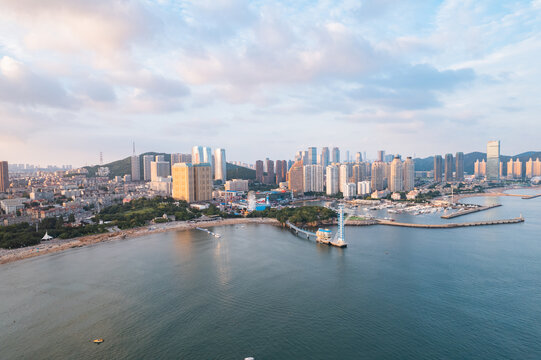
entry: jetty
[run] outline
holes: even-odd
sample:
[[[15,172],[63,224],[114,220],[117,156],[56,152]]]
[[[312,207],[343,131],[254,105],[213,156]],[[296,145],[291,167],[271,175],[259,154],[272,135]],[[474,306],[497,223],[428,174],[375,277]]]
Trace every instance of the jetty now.
[[[417,228],[429,228],[433,229],[450,228],[479,226],[493,225],[510,224],[520,223],[524,222],[524,219],[521,215],[521,217],[510,219],[506,219],[483,221],[473,222],[457,223],[435,224],[425,224],[403,223],[394,221],[386,220],[377,220],[378,225],[384,225],[404,227]]]
[[[442,215],[441,218],[445,219],[449,219],[469,214],[483,211],[502,206],[501,204],[495,204],[493,205],[483,206],[462,210],[460,210],[454,213],[445,215]]]
[[[327,241],[317,241],[320,243],[341,248],[347,247],[345,240],[344,223],[345,225],[344,216],[344,212],[343,205],[340,205],[339,208],[338,231],[332,239]],[[312,237],[317,240],[317,234],[313,232],[303,229],[287,221],[286,224],[292,231],[298,235],[303,235],[309,239]]]
[[[313,237],[315,240],[316,236],[316,233],[306,230],[296,226],[290,222],[288,221],[287,220],[286,224],[295,234],[299,235],[303,235],[307,238]]]
[[[533,195],[527,195],[522,197],[522,199],[533,199],[539,197],[541,197],[541,194],[537,194]]]

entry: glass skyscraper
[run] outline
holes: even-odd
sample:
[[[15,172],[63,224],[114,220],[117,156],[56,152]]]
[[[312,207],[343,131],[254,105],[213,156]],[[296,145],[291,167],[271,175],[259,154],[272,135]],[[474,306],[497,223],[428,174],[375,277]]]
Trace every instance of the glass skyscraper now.
[[[486,173],[486,177],[488,181],[500,181],[500,141],[489,141],[487,145],[487,158]]]

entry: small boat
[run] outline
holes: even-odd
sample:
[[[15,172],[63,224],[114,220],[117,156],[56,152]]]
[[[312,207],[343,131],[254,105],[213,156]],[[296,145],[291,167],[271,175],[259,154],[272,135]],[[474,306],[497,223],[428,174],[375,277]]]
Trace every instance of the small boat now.
[[[104,339],[100,338],[101,339],[97,339],[93,340],[93,343],[98,344],[100,344],[104,342]]]

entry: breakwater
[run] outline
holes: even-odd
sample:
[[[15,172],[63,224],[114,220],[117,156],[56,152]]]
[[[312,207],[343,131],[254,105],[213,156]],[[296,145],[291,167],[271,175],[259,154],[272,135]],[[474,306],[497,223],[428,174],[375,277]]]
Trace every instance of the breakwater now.
[[[496,207],[500,207],[502,205],[500,204],[493,204],[495,205],[482,206],[474,208],[463,210],[458,211],[454,213],[445,215],[442,215],[441,218],[445,219],[449,219],[469,214],[483,211],[491,209]]]
[[[377,224],[381,225],[398,226],[402,227],[419,228],[452,228],[463,227],[482,226],[491,225],[512,224],[525,222],[523,217],[517,217],[519,218],[484,221],[472,222],[459,223],[437,224],[423,224],[403,223],[387,220],[377,220]]]

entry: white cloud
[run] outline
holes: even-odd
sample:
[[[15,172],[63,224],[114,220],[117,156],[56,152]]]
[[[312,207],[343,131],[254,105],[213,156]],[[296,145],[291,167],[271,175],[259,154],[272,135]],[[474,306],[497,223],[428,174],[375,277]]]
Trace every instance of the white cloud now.
[[[22,63],[8,56],[3,56],[0,60],[0,101],[31,106],[39,106],[37,105],[56,107],[74,107],[78,105],[78,101],[69,94],[59,82],[52,78],[42,75],[35,74],[26,66]]]
[[[0,0],[0,123],[5,130],[2,140],[22,141],[26,135],[33,140],[39,131],[47,132],[52,142],[69,136],[71,143],[120,151],[119,143],[142,142],[152,150],[164,150],[161,146],[183,146],[170,151],[187,151],[195,141],[205,143],[205,130],[212,128],[211,139],[228,139],[226,146],[235,154],[257,156],[246,148],[259,146],[258,134],[272,134],[277,139],[262,150],[286,159],[293,150],[285,146],[320,145],[325,141],[353,148],[384,147],[386,140],[365,135],[369,133],[389,133],[389,140],[409,151],[435,151],[446,141],[467,148],[462,138],[447,136],[455,132],[474,133],[489,128],[491,137],[511,137],[519,147],[523,145],[519,128],[535,127],[541,74],[535,65],[541,55],[541,8],[539,1],[527,2],[462,1],[448,0],[440,4],[412,1],[322,1],[303,3],[280,2],[266,3],[237,0],[193,1],[95,0]],[[8,154],[31,156],[37,153],[31,141]],[[423,131],[431,131],[439,141],[424,141]],[[174,142],[176,130],[181,143]],[[322,138],[321,128],[328,129]]]

